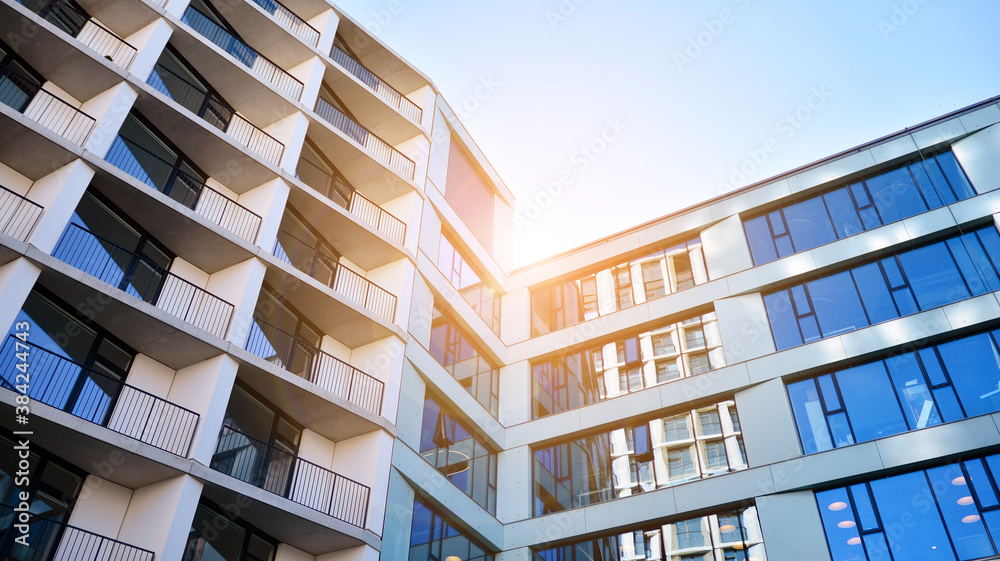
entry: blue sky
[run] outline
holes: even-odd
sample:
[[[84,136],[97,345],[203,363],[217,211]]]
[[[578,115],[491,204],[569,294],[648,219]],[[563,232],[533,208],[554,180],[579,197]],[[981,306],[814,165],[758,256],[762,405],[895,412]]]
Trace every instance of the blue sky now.
[[[518,200],[516,262],[522,265],[633,226],[951,111],[1000,94],[1000,4],[994,0],[847,0],[840,2],[713,0],[703,2],[576,0],[340,0],[336,3],[434,81]]]

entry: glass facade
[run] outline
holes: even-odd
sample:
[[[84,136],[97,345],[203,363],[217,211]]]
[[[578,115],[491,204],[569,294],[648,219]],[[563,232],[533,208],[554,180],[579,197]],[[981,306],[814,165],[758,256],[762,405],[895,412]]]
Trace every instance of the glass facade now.
[[[789,384],[787,387],[804,453],[813,453],[1000,410],[1000,330],[965,337],[938,345],[900,354]]]
[[[741,509],[688,519],[591,540],[535,551],[533,557],[535,561],[766,561],[763,539],[755,507]]]
[[[676,245],[640,258],[568,282],[531,289],[531,335],[535,337],[585,321],[690,288],[709,280],[699,237]]]
[[[890,169],[856,182],[830,190],[805,200],[786,205],[745,221],[744,226],[755,265],[759,265],[896,221],[976,195],[953,153],[949,151]]]
[[[422,419],[420,447],[419,453],[429,463],[491,514],[496,515],[496,504],[497,454],[472,434],[463,422],[447,411],[434,398],[426,398],[424,405]]]
[[[816,497],[833,561],[881,560],[894,561],[944,561],[994,558],[1000,538],[1000,491],[996,483],[1000,477],[1000,455],[993,455],[817,492]]]
[[[1000,235],[995,227],[988,226],[932,243],[907,250],[840,272],[765,294],[764,301],[777,349],[782,350],[1000,289],[998,270],[1000,263]]]
[[[202,500],[197,509],[191,526],[181,561],[273,561],[278,544],[275,540],[230,514],[226,511]]]
[[[471,340],[450,316],[443,312],[441,305],[435,304],[429,352],[449,373],[495,417],[498,413],[499,370],[479,350],[478,345]]]
[[[725,357],[718,328],[716,314],[712,312],[696,316],[642,333],[636,336],[605,344],[585,351],[573,353],[533,365],[533,415],[537,418],[573,409],[682,378],[699,374],[725,366]]]
[[[454,527],[436,510],[424,505],[419,499],[414,501],[410,540],[409,561],[453,561],[457,559],[464,561],[493,561],[494,556],[475,541],[467,537]]]
[[[740,426],[734,401],[728,401],[663,417],[564,443],[533,450],[534,482],[534,515],[538,516],[644,492],[746,468],[747,464]]]
[[[437,267],[460,293],[466,301],[496,335],[500,336],[500,321],[501,305],[500,298],[494,289],[487,285],[455,247],[454,243],[442,232],[440,238]]]

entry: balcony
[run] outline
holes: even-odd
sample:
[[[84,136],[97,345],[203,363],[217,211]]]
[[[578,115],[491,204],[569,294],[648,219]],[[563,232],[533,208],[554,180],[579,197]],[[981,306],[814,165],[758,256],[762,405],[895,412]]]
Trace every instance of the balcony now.
[[[119,36],[93,21],[91,17],[66,0],[23,0],[21,4],[70,36],[75,38],[104,58],[123,69],[128,70],[136,55],[136,49]]]
[[[0,509],[0,522],[8,535],[16,532],[14,525],[22,523],[27,525],[30,533],[27,547],[15,543],[12,536],[0,545],[0,555],[4,559],[14,561],[39,561],[49,559],[56,559],[60,561],[153,561],[154,552],[134,546],[54,520],[40,516],[29,511],[16,512],[12,506],[1,504]]]
[[[404,244],[406,225],[400,220],[357,192],[354,188],[305,159],[300,159],[297,169],[297,176],[305,183],[329,199],[355,215],[378,232],[399,245]]]
[[[40,205],[0,185],[0,232],[26,243],[37,224],[44,210]]]
[[[422,109],[341,49],[335,45],[332,49],[330,55],[331,59],[364,84],[379,97],[389,105],[397,110],[413,123],[418,124],[422,121]]]
[[[370,489],[366,486],[296,456],[288,451],[256,439],[229,426],[223,426],[210,467],[217,471],[360,528],[365,526]]]
[[[240,115],[231,107],[202,89],[190,83],[163,66],[158,64],[147,79],[147,83],[197,116],[226,134],[276,167],[280,165],[284,145],[255,125]]]
[[[387,322],[393,322],[395,315],[396,297],[384,289],[355,272],[338,264],[333,257],[282,231],[278,234],[273,255],[355,303],[370,311]]]
[[[204,37],[240,62],[277,89],[294,100],[299,100],[303,87],[302,83],[265,57],[212,21],[193,6],[189,6],[182,17],[182,21]]]
[[[137,297],[161,310],[217,337],[224,338],[228,329],[233,311],[233,305],[177,276],[170,273],[144,258],[114,244],[74,224],[70,224],[58,242],[52,254],[57,259],[133,296]]]
[[[381,415],[384,386],[383,382],[342,361],[306,342],[258,318],[254,318],[245,346],[247,351],[348,401],[376,415]]]
[[[252,0],[255,4],[259,6],[273,18],[279,25],[297,36],[310,46],[316,47],[320,36],[320,32],[314,28],[285,6],[276,0]]]
[[[362,147],[372,157],[396,172],[401,177],[407,180],[414,180],[415,163],[386,142],[347,116],[324,99],[318,98],[315,108],[316,114]]]
[[[16,379],[17,365],[22,362],[15,353],[27,353],[28,373],[30,381],[27,395],[34,400],[170,453],[183,457],[187,456],[200,416],[194,412],[127,384],[113,376],[85,367],[40,347],[25,343],[10,334],[3,346],[2,371],[0,385],[17,393],[23,380]]]
[[[251,243],[255,242],[261,221],[261,217],[173,165],[125,138],[118,136],[114,140],[105,160],[151,187],[156,189],[184,206],[193,210],[214,223]]]
[[[21,75],[5,65],[0,65],[0,102],[8,106],[80,147],[85,143],[95,124],[95,119],[42,88],[34,79]]]

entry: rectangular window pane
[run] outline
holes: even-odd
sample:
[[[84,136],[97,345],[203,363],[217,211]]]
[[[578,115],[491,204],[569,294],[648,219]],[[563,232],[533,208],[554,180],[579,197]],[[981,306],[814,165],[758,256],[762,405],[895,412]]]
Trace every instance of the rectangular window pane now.
[[[827,337],[867,326],[868,322],[856,288],[849,272],[844,272],[835,275],[807,283],[812,303],[823,337]]]
[[[938,243],[899,254],[899,258],[921,310],[926,310],[969,297],[970,294],[950,252],[944,243]]]
[[[896,401],[895,393],[887,375],[884,365],[880,362],[862,365],[835,373],[836,377],[851,424],[855,438],[859,443],[907,431],[907,426]]]
[[[772,261],[778,258],[768,224],[766,216],[760,216],[744,222],[744,227],[755,266]]]
[[[814,380],[806,380],[788,385],[788,391],[799,435],[803,448],[804,453],[809,454],[821,451],[832,449],[833,445],[827,427],[826,421]]]
[[[969,417],[1000,410],[1000,358],[988,334],[980,334],[939,345],[938,350],[947,370],[951,377],[952,383],[962,405]]]
[[[908,353],[886,359],[885,363],[889,371],[910,430],[919,429],[938,424],[942,422],[930,391],[914,354]]]
[[[783,210],[789,232],[792,238],[795,251],[800,252],[833,241],[837,239],[822,197],[815,197],[811,199],[783,208]]]
[[[911,520],[912,524],[894,526],[894,531],[888,534],[889,546],[893,552],[894,561],[934,561],[940,559],[953,559],[953,554],[941,546],[950,542],[937,509],[928,504],[919,515],[914,515],[911,497],[931,497],[931,491],[923,472],[916,472],[872,481],[870,484],[881,519],[890,521]]]
[[[973,499],[971,490],[968,486],[962,471],[957,464],[927,470],[927,475],[953,544],[960,559],[975,559],[991,556],[995,553]]]
[[[860,291],[864,307],[872,324],[898,318],[897,310],[878,263],[871,263],[854,269],[850,271]]]
[[[764,302],[777,350],[781,350],[801,345],[803,342],[792,306],[788,290],[784,290],[764,296]]]
[[[901,168],[869,178],[865,182],[884,224],[894,222],[913,215],[926,211],[927,207],[907,168]]]
[[[823,195],[824,200],[832,218],[836,234],[840,238],[847,237],[864,231],[862,224],[848,192],[846,188],[842,188]]]

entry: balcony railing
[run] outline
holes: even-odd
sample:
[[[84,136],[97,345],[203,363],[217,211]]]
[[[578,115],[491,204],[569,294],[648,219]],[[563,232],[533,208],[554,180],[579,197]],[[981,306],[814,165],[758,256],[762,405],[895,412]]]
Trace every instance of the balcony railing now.
[[[255,125],[240,115],[231,107],[199,87],[192,84],[165,67],[158,64],[147,79],[147,83],[221,131],[225,133],[275,166],[280,166],[284,145]]]
[[[15,367],[23,362],[28,364],[27,377],[30,381],[27,394],[30,398],[139,441],[182,457],[187,456],[200,416],[194,412],[127,384],[115,377],[83,366],[43,348],[23,342],[10,334],[3,346],[1,382],[4,387],[16,391],[23,379],[18,380],[16,375],[22,373]],[[27,353],[28,360],[20,362],[15,353]]]
[[[405,239],[406,225],[400,220],[356,191],[354,188],[305,159],[300,159],[297,169],[297,176],[305,183],[360,218],[366,223],[396,243],[402,245]]]
[[[48,518],[40,516],[30,511],[15,511],[11,505],[0,505],[0,527],[4,527],[4,534],[12,534],[19,531],[14,524],[24,524],[28,527],[29,545],[25,546],[15,542],[13,535],[7,536],[0,544],[0,558],[9,561],[45,561],[51,559],[59,561],[153,561],[154,553],[150,551]]]
[[[316,113],[322,118],[366,149],[372,156],[381,161],[394,170],[406,179],[413,179],[415,163],[390,145],[351,119],[324,99],[318,97],[315,109]]]
[[[297,101],[302,93],[303,84],[274,63],[228,32],[192,6],[188,6],[181,20],[210,41],[232,56],[238,61],[252,70],[279,90]]]
[[[369,487],[299,457],[288,451],[249,436],[229,426],[223,426],[210,468],[360,528],[365,528],[370,491]]]
[[[111,31],[98,24],[87,14],[66,0],[22,0],[21,4],[62,30],[116,65],[126,70],[130,67],[136,55],[136,48]]]
[[[76,224],[71,223],[58,242],[52,255],[92,276],[151,304],[161,310],[220,338],[225,337],[233,311],[233,305],[158,266],[154,263],[84,229]]]
[[[366,308],[387,321],[393,321],[395,316],[396,297],[387,291],[355,272],[338,264],[333,257],[282,231],[278,234],[273,254],[277,257],[354,302]]]
[[[317,47],[320,32],[307,23],[285,6],[276,0],[252,0],[255,4],[259,5],[262,9],[271,15],[276,22],[283,27],[298,36],[305,42],[313,47]]]
[[[0,65],[0,101],[13,109],[73,143],[81,147],[89,136],[95,124],[95,119],[42,88],[34,79],[21,75],[5,65]]]
[[[384,388],[383,382],[317,348],[309,343],[258,318],[255,318],[245,345],[247,351],[300,377],[376,415],[380,415]]]
[[[0,232],[15,238],[21,241],[26,242],[37,224],[44,210],[40,205],[0,185]]]
[[[251,243],[255,242],[261,221],[260,216],[211,188],[201,181],[129,140],[119,136],[114,139],[106,158],[108,162],[218,225]]]
[[[380,97],[406,117],[415,123],[420,124],[423,110],[344,51],[335,45],[332,49],[330,56],[334,61],[365,84]]]

